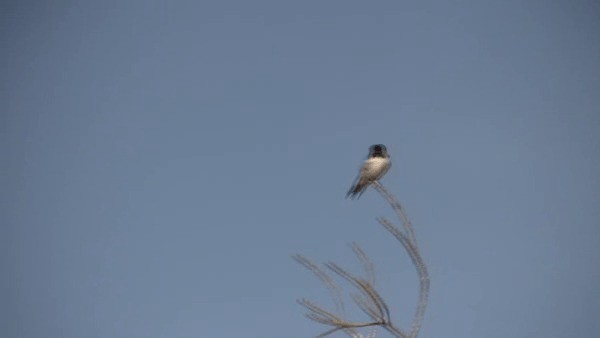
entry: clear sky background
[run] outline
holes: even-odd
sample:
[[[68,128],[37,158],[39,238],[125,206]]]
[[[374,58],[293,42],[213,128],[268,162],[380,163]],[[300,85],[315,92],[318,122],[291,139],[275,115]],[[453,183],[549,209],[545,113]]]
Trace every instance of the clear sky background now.
[[[357,240],[376,262],[379,286],[398,324],[407,327],[418,296],[416,274],[403,250],[376,222],[374,217],[394,215],[372,189],[355,202],[344,197],[372,143],[386,143],[394,165],[382,182],[403,202],[410,215],[431,274],[431,295],[421,337],[600,337],[600,5],[598,1],[340,1],[271,1],[4,1],[0,7],[1,277],[0,336],[24,338],[271,337],[312,337],[325,329],[306,319],[295,300],[306,296],[326,306],[332,305],[319,282],[289,257],[300,252],[318,261],[334,260],[354,271],[359,271],[347,243]],[[350,310],[351,320],[365,318]]]

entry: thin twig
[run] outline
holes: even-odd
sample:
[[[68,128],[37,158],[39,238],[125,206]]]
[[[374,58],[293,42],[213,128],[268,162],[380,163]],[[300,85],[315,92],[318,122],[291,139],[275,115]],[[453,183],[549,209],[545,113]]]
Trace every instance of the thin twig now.
[[[375,272],[374,265],[366,254],[359,245],[355,242],[351,243],[351,247],[354,252],[361,263],[365,272],[366,277],[368,278],[368,282],[372,285],[375,285]]]
[[[402,206],[395,198],[382,184],[377,181],[373,181],[372,185],[388,202],[398,217],[401,221],[403,226],[406,230],[409,238],[412,243],[416,246],[416,236],[412,224],[409,219],[407,214]]]
[[[378,222],[387,230],[402,244],[416,269],[419,279],[419,298],[409,334],[394,325],[391,319],[389,307],[374,286],[375,280],[374,266],[369,258],[358,244],[352,243],[351,248],[363,267],[365,278],[357,277],[333,262],[326,263],[325,267],[346,281],[359,292],[352,295],[354,302],[373,321],[361,322],[353,322],[326,310],[310,301],[304,299],[297,301],[308,310],[307,317],[322,324],[333,327],[316,337],[324,337],[340,330],[351,337],[360,338],[364,337],[354,329],[368,327],[374,328],[368,335],[369,338],[375,338],[376,333],[375,328],[380,326],[394,336],[401,338],[416,338],[421,328],[428,300],[429,290],[429,276],[427,268],[419,251],[413,227],[404,208],[379,182],[375,181],[372,185],[390,205],[402,223],[403,231],[385,218],[377,218]],[[315,274],[328,288],[339,312],[343,312],[344,307],[341,289],[325,271],[316,264],[301,255],[294,255],[293,258],[299,263]]]
[[[329,291],[333,301],[336,306],[336,310],[343,315],[345,312],[345,307],[342,295],[341,289],[328,274],[324,271],[316,264],[307,258],[299,254],[294,254],[292,258],[309,270],[315,274],[327,287]]]

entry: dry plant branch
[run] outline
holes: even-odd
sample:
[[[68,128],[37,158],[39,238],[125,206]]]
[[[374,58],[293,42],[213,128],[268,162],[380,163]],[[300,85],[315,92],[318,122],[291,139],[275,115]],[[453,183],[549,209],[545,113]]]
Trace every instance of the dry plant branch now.
[[[312,272],[327,286],[333,299],[339,314],[335,314],[312,302],[305,299],[297,301],[308,310],[307,317],[312,320],[331,328],[316,337],[325,337],[336,332],[340,331],[354,338],[375,338],[377,333],[376,327],[383,328],[395,337],[406,338],[416,338],[421,328],[428,300],[429,290],[429,277],[426,265],[423,260],[418,247],[413,227],[404,208],[379,182],[375,181],[371,184],[391,206],[395,213],[402,223],[402,230],[385,218],[378,218],[377,221],[402,244],[416,269],[419,280],[419,297],[410,330],[406,332],[397,327],[392,321],[387,303],[375,288],[375,272],[373,264],[367,255],[357,243],[352,243],[351,247],[357,258],[363,267],[365,277],[357,277],[332,261],[323,265],[327,271],[303,256],[298,254],[293,256],[296,261]],[[344,302],[341,289],[327,272],[333,273],[344,280],[358,292],[352,295],[352,299],[359,309],[369,317],[369,321],[351,321],[344,318]],[[371,329],[367,336],[363,336],[356,329],[370,327]]]

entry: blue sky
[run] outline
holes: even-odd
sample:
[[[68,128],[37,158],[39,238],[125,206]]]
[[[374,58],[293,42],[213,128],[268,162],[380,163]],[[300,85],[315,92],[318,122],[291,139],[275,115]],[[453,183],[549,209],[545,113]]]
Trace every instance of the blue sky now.
[[[358,202],[343,199],[371,143],[386,143],[394,165],[382,182],[403,202],[412,219],[431,277],[431,295],[421,337],[597,337],[600,332],[600,93],[600,5],[594,1],[331,1],[11,1],[0,8],[0,43],[1,258],[0,337],[80,337],[311,337],[324,329],[304,318],[296,298],[307,297],[330,306],[326,293],[315,278],[289,258],[299,252],[318,261],[332,260],[359,272],[347,243],[357,240],[376,262],[378,285],[398,323],[406,328],[416,300],[416,275],[404,252],[375,221],[375,216],[394,216],[378,195],[369,189]]]

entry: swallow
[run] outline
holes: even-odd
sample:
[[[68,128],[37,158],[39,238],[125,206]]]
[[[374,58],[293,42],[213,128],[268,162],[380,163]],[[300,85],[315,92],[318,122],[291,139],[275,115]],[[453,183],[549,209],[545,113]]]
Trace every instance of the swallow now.
[[[391,166],[391,159],[384,144],[378,144],[370,146],[368,158],[363,164],[358,175],[350,189],[347,193],[346,198],[357,199],[363,194],[366,189],[372,182],[377,181],[385,175]]]

